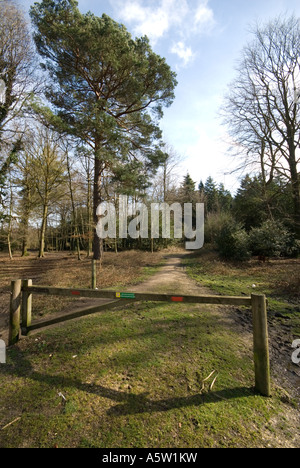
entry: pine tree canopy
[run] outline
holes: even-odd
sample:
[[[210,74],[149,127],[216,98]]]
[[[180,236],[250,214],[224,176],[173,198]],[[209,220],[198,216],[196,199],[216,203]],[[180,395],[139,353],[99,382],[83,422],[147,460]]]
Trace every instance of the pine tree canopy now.
[[[147,159],[154,155],[153,148],[158,148],[157,144],[162,135],[158,123],[163,114],[162,106],[168,107],[173,102],[176,83],[175,75],[165,61],[151,50],[147,37],[133,39],[125,27],[104,14],[98,17],[89,12],[85,14],[80,13],[76,0],[45,0],[40,3],[35,3],[31,10],[31,16],[35,29],[35,40],[38,51],[43,59],[43,68],[48,71],[51,79],[46,95],[60,119],[60,126],[69,133],[79,138],[94,149],[97,157],[109,165],[118,153],[118,159],[126,159],[131,152],[142,150]]]

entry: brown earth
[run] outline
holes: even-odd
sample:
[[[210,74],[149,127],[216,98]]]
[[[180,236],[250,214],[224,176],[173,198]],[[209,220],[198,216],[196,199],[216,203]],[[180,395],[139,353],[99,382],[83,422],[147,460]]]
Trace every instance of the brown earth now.
[[[42,259],[37,258],[36,253],[32,253],[27,257],[23,258],[17,254],[11,261],[6,254],[0,254],[0,339],[8,343],[10,288],[11,281],[18,279],[32,279],[34,285],[40,285],[71,288],[89,288],[91,281],[91,260],[82,254],[82,260],[78,261],[76,256],[66,253],[49,253]],[[149,255],[149,252],[138,252],[133,251],[115,253],[109,252],[105,253],[103,268],[98,273],[98,281],[97,285],[99,289],[109,288],[115,285],[117,277],[124,288],[127,284],[133,284],[141,280],[145,276],[144,268],[156,267],[162,262],[163,254],[159,252]],[[33,315],[34,321],[60,315],[94,305],[95,301],[81,299],[53,298],[34,296],[34,302]]]

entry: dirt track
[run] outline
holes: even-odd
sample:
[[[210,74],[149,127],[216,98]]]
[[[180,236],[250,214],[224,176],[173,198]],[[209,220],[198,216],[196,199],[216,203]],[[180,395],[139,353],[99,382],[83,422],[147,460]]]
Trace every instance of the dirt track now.
[[[185,268],[182,262],[182,258],[188,257],[189,253],[183,254],[174,253],[167,256],[166,262],[159,272],[148,280],[137,286],[130,289],[136,292],[149,292],[186,294],[193,294],[197,295],[207,293],[207,290],[202,287],[191,279],[188,276],[185,272]]]
[[[0,289],[0,338],[7,342],[8,336],[9,285],[11,279],[18,277],[30,277],[37,283],[53,270],[56,275],[58,267],[64,271],[66,265],[71,268],[72,259],[67,256],[52,256],[45,260],[31,259],[11,262],[2,261],[1,268],[1,277],[6,280]],[[147,292],[201,295],[202,294],[211,294],[211,292],[194,281],[186,273],[182,260],[191,254],[175,252],[167,255],[165,264],[158,272],[147,280],[133,287],[123,288],[135,292]],[[300,400],[300,376],[296,374],[289,358],[291,354],[291,341],[287,324],[280,327],[273,317],[269,317],[270,353],[272,370],[275,378],[279,385],[284,387],[290,393]],[[250,348],[252,344],[252,332],[251,313],[246,311],[231,307],[210,306],[213,313],[221,314],[231,328],[236,328],[239,334],[243,334]],[[104,300],[94,300],[82,299],[78,304],[70,305],[57,315],[61,315],[85,307],[93,306]]]
[[[164,266],[154,275],[147,280],[133,287],[128,286],[124,290],[135,292],[149,292],[199,295],[212,293],[193,280],[186,274],[182,261],[189,253],[168,253]],[[270,319],[270,347],[272,374],[273,381],[279,386],[287,391],[287,402],[292,395],[300,403],[299,393],[300,383],[300,378],[289,370],[290,342],[287,329],[280,327]],[[21,262],[23,264],[5,266],[6,272],[2,268],[1,273],[5,275],[7,285],[0,289],[0,338],[6,340],[8,330],[9,280],[18,276],[35,278],[34,275],[41,279],[42,268],[46,269],[57,268],[57,259],[52,262],[37,262],[32,270],[32,263]],[[252,336],[251,311],[240,310],[233,307],[215,306],[210,306],[212,314],[217,315],[242,337],[247,347],[252,348]],[[299,428],[299,417],[298,410],[287,406],[286,419],[290,424],[291,428]],[[96,304],[94,300],[84,300],[84,306],[88,307]],[[284,446],[284,441],[278,441],[279,446]],[[61,260],[63,269],[65,267],[65,260]],[[193,305],[193,307],[205,307],[200,305]],[[75,309],[69,306],[69,312]]]
[[[17,259],[11,263],[0,257],[1,268],[0,309],[0,338],[7,343],[8,337],[9,285],[11,280],[17,277],[32,278],[35,283],[42,281],[53,271],[53,275],[63,274],[65,267],[72,268],[72,262],[77,267],[78,263],[67,255],[52,255],[48,258],[42,260],[36,259]],[[150,292],[200,295],[212,293],[193,280],[186,274],[182,260],[191,254],[175,252],[167,255],[165,264],[158,272],[147,280],[138,285],[126,289],[135,292]],[[296,374],[290,360],[291,350],[291,339],[289,334],[288,325],[279,325],[273,317],[269,317],[270,352],[272,369],[277,382],[300,400],[300,376]],[[221,314],[227,322],[229,327],[236,328],[245,338],[250,346],[252,346],[252,332],[251,313],[237,308],[215,306],[210,309],[215,313]],[[69,306],[56,315],[63,314],[87,307],[93,306],[104,301],[82,299],[79,303]]]

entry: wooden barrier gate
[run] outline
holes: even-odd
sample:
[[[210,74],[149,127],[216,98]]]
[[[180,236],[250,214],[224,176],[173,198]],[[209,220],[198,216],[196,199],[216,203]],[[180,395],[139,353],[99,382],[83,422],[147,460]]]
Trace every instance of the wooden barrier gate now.
[[[11,283],[10,319],[9,332],[9,345],[15,344],[19,339],[21,334],[26,336],[32,331],[51,325],[87,315],[128,303],[141,301],[162,302],[227,305],[242,306],[250,306],[252,310],[253,334],[253,345],[255,376],[255,389],[263,395],[269,397],[271,393],[270,384],[270,368],[268,338],[267,309],[267,301],[265,295],[252,294],[251,297],[219,296],[191,296],[171,294],[154,294],[123,292],[117,292],[102,290],[74,289],[38,286],[32,286],[32,280],[16,280]],[[34,323],[31,319],[33,294],[62,296],[67,297],[79,297],[109,299],[107,303],[94,307],[87,308],[67,315]]]

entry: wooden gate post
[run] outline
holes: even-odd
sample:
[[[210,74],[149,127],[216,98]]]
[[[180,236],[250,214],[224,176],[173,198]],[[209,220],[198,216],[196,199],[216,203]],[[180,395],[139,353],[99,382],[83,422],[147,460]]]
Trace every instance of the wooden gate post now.
[[[22,318],[21,327],[22,335],[27,335],[27,328],[31,325],[32,313],[32,293],[30,293],[25,289],[28,287],[32,286],[32,280],[23,280],[22,283],[23,290],[22,299]]]
[[[11,282],[11,292],[10,307],[9,330],[9,340],[8,342],[9,346],[15,344],[19,340],[20,330],[20,321],[21,299],[21,288],[22,284],[21,280],[16,280]]]
[[[269,356],[268,335],[267,312],[267,303],[265,295],[260,295],[252,294],[251,297],[252,308],[253,326],[254,359],[255,369],[255,389],[264,396],[268,397],[271,395],[270,380],[270,363]]]
[[[92,262],[92,289],[95,290],[96,290],[97,286],[97,263],[95,259],[93,257]]]

